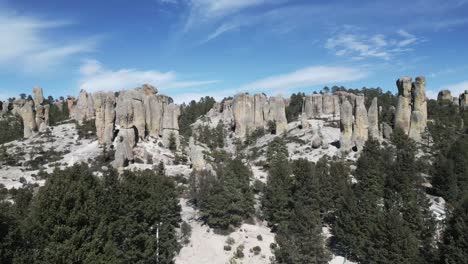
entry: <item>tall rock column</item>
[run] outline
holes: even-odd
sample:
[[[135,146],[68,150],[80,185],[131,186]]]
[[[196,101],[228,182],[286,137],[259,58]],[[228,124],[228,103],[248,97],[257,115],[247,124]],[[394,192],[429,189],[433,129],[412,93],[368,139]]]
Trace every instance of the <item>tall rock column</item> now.
[[[24,127],[24,138],[29,138],[33,136],[37,130],[36,119],[35,121],[34,111],[33,106],[34,108],[34,102],[30,100],[20,99],[13,101],[14,109],[13,107],[13,112],[17,114],[22,118]]]
[[[396,111],[395,116],[395,127],[401,128],[407,135],[409,133],[411,117],[411,105],[412,101],[411,99],[412,81],[412,77],[402,77],[396,81],[398,89],[398,99]]]
[[[370,108],[369,106],[368,114],[369,134],[370,137],[374,139],[378,139],[380,136],[379,130],[378,115],[379,117],[378,110],[378,100],[376,96],[372,101]]]
[[[279,135],[285,133],[287,130],[287,120],[285,112],[285,99],[280,96],[273,96],[275,97],[270,97],[269,102],[269,121],[271,121],[275,122],[276,128],[276,134]]]
[[[49,115],[48,117],[50,105],[44,103],[43,90],[41,87],[34,87],[33,90],[33,97],[35,109],[35,118],[36,124],[40,132],[41,131],[45,131],[47,128],[49,124]]]
[[[235,124],[235,131],[236,135],[244,139],[253,127],[254,121],[254,97],[246,93],[236,94],[233,100],[233,105],[232,107]]]
[[[100,144],[105,144],[110,145],[113,141],[114,132],[115,110],[115,97],[114,93],[110,92],[99,92],[93,95],[95,113],[96,117],[95,122],[97,132],[96,133]]]
[[[461,110],[467,110],[468,108],[468,90],[465,90],[464,93],[460,94],[459,99],[459,105]]]
[[[340,147],[341,151],[346,152],[350,150],[351,150],[352,146],[353,126],[353,111],[351,103],[347,100],[344,100],[341,105],[340,112],[340,128],[341,132],[340,143]]]
[[[178,148],[180,144],[178,119],[181,113],[180,111],[180,107],[179,106],[172,103],[168,105],[164,111],[162,126],[162,131],[163,143],[166,147],[170,147],[170,140],[173,135],[176,141],[176,147]]]
[[[356,99],[355,116],[353,134],[353,139],[355,143],[358,150],[361,150],[368,138],[368,116],[366,108],[364,102],[364,95],[360,95],[356,97]]]
[[[80,124],[87,120],[94,118],[95,115],[93,99],[92,100],[92,95],[87,93],[85,90],[81,90],[79,96],[77,100],[76,105],[74,112],[74,117],[76,121]]]
[[[334,96],[328,93],[324,93],[322,97],[322,113],[325,115],[333,115],[334,113]]]
[[[420,76],[416,77],[415,81],[412,86],[412,97],[413,101],[412,106],[411,120],[410,124],[409,137],[417,141],[421,139],[421,136],[424,131],[426,127],[427,121],[427,104],[425,91],[426,81],[424,77]]]
[[[266,95],[262,93],[263,94],[255,94],[254,97],[254,109],[253,114],[254,112],[253,126],[256,128],[264,127],[267,120],[270,109],[268,105],[268,99]]]

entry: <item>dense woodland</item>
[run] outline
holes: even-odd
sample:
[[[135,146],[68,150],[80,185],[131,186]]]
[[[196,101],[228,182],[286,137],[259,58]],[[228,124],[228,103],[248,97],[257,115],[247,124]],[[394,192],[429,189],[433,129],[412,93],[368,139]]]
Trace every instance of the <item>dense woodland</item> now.
[[[276,236],[276,243],[271,245],[276,258],[275,263],[328,263],[333,253],[361,263],[426,263],[443,264],[468,263],[468,153],[467,116],[455,106],[430,100],[428,104],[429,118],[426,141],[419,145],[396,128],[389,143],[368,140],[357,162],[323,157],[316,163],[301,159],[290,161],[284,137],[277,137],[269,144],[263,166],[268,172],[267,184],[253,180],[248,157],[238,152],[235,157],[223,151],[226,134],[221,123],[216,129],[202,128],[196,136],[212,150],[213,171],[194,171],[183,190],[178,190],[173,179],[165,176],[163,166],[157,166],[153,171],[127,172],[120,176],[112,169],[97,178],[88,164],[82,164],[44,175],[48,179],[44,187],[29,186],[16,190],[1,190],[0,215],[0,263],[154,263],[157,257],[160,263],[171,263],[183,242],[177,231],[181,225],[179,199],[182,192],[201,213],[201,220],[220,233],[227,234],[243,222],[248,222],[255,218],[265,219]],[[391,124],[392,114],[386,110],[396,103],[396,97],[389,92],[384,93],[380,88],[347,89],[343,87],[325,87],[322,92],[343,91],[366,94],[368,105],[374,96],[384,108],[379,119]],[[192,135],[191,124],[214,105],[214,98],[206,97],[184,106],[179,120],[181,133],[186,138]],[[441,196],[447,201],[447,220],[438,223],[429,210],[430,203],[427,194]],[[286,111],[288,121],[297,120],[302,108],[303,93],[292,94]],[[20,124],[14,125],[5,130],[1,124],[0,143],[17,139],[13,135],[22,129]],[[238,146],[244,147],[266,132],[259,131]],[[322,227],[328,227],[333,236],[327,240],[322,233]],[[255,194],[261,199],[260,211],[255,209]],[[159,241],[155,239],[156,228],[160,234]],[[91,128],[83,127],[82,136]],[[66,118],[61,117],[53,122],[57,123]]]

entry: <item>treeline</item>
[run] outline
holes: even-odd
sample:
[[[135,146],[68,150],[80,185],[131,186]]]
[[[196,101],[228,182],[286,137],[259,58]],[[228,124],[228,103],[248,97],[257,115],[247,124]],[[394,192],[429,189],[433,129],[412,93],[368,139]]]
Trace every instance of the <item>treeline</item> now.
[[[193,100],[187,105],[184,103],[181,107],[181,114],[179,118],[179,133],[186,138],[190,137],[192,132],[190,126],[200,117],[208,112],[214,105],[216,101],[213,97],[206,96],[201,98],[198,102]]]
[[[161,263],[171,263],[180,248],[176,231],[180,222],[180,210],[174,181],[161,174],[149,170],[137,172],[126,171],[120,177],[112,170],[98,178],[87,165],[81,164],[62,170],[57,170],[47,176],[47,180],[44,187],[40,188],[34,196],[35,189],[27,188],[11,191],[2,190],[0,206],[0,263],[153,263],[157,260]],[[159,231],[159,239],[155,238]]]

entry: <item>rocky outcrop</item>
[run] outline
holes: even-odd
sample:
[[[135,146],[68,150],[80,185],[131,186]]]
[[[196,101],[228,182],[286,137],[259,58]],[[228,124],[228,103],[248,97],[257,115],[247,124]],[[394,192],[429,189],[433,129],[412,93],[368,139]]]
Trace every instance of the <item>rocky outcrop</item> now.
[[[452,102],[453,99],[452,98],[451,91],[449,90],[443,90],[438,93],[437,101],[440,102]]]
[[[353,140],[358,150],[361,150],[368,138],[368,130],[369,126],[368,121],[368,114],[365,106],[364,101],[365,100],[364,95],[360,95],[356,97],[356,103],[354,119],[353,136]]]
[[[34,107],[34,102],[31,100],[22,99],[18,99],[13,102],[14,107],[13,108],[13,112],[21,117],[23,121],[24,131],[24,138],[29,138],[33,136],[37,130],[36,119],[35,120]]]
[[[468,108],[468,90],[465,90],[464,93],[461,94],[459,98],[459,105],[461,110],[467,110]]]
[[[212,115],[217,112],[222,115],[223,122],[229,124],[232,120],[235,133],[239,138],[245,138],[247,134],[252,132],[258,128],[265,128],[269,122],[274,122],[276,129],[276,134],[281,134],[287,132],[287,121],[285,112],[286,102],[281,96],[276,96],[268,98],[265,94],[260,94],[250,95],[246,93],[241,93],[234,96],[233,100],[225,100],[219,105],[214,105]]]
[[[178,119],[181,113],[178,105],[171,103],[165,107],[162,122],[162,133],[163,143],[165,147],[170,147],[171,143],[171,137],[174,137],[176,145],[176,148],[178,148],[180,144]]]
[[[334,105],[334,99],[332,94],[326,93],[322,95],[322,113],[325,115],[332,115],[336,112],[333,111],[335,110]]]
[[[381,128],[382,132],[383,138],[388,139],[390,139],[393,132],[393,131],[392,127],[388,124],[386,123],[382,123],[382,130]]]
[[[75,98],[70,96],[68,96],[66,100],[67,105],[69,112],[69,118],[71,119],[75,119],[75,114],[76,110],[75,106],[76,106],[75,102]]]
[[[287,130],[288,125],[287,124],[287,120],[285,110],[285,103],[284,99],[280,96],[275,96],[270,98],[268,102],[268,108],[269,112],[268,117],[266,121],[270,121],[275,122],[276,128],[276,134],[284,134]],[[263,122],[264,126],[265,122]]]
[[[9,111],[10,106],[10,102],[7,100],[3,102],[2,103],[1,113],[4,114]]]
[[[117,100],[116,111],[116,126],[127,129],[135,127],[137,133],[137,137],[143,139],[145,136],[146,120],[145,115],[144,98],[144,94],[137,90],[124,90],[119,92],[119,96]]]
[[[39,131],[45,131],[49,125],[49,110],[50,106],[45,101],[43,95],[43,91],[41,87],[34,87],[33,90],[33,97],[35,112],[35,119],[36,125]]]
[[[396,81],[399,93],[398,98],[398,102],[395,115],[395,127],[402,129],[409,137],[417,141],[421,139],[421,135],[425,130],[427,123],[427,101],[425,91],[426,81],[424,77],[421,76],[416,78],[413,84],[411,77],[403,77]]]
[[[115,97],[114,93],[110,92],[99,92],[95,94],[94,93],[93,97],[95,113],[95,118],[96,134],[98,138],[100,144],[105,144],[110,145],[113,141],[114,131],[115,109]]]
[[[192,168],[199,171],[205,169],[206,163],[205,159],[204,158],[204,154],[205,148],[199,145],[196,145],[193,137],[190,137],[189,142],[189,157],[191,161],[192,165]]]
[[[412,82],[412,77],[403,77],[397,80],[398,94],[398,99],[395,116],[395,127],[401,128],[407,135],[409,133],[411,117],[411,106],[412,100],[411,96]]]
[[[250,131],[254,128],[254,118],[255,114],[254,110],[255,104],[254,96],[245,93],[241,93],[236,95],[233,100],[233,113],[235,124],[235,131],[236,135],[244,139]]]
[[[353,126],[353,109],[351,104],[348,100],[344,100],[342,104],[341,103],[340,114],[340,128],[341,132],[340,143],[340,149],[345,152],[350,150],[352,148]]]
[[[303,110],[302,111],[307,117],[312,119],[321,117],[323,112],[323,101],[322,94],[311,94],[313,95],[309,95],[304,98],[303,106]]]
[[[417,141],[421,140],[421,136],[426,129],[427,121],[427,104],[425,90],[426,82],[425,77],[419,76],[421,77],[416,77],[415,81],[412,86],[412,108],[411,119],[410,124],[409,137]]]
[[[136,143],[136,137],[135,128],[128,128],[130,129],[121,128],[116,138],[115,146],[115,158],[113,164],[114,168],[120,169],[126,166],[130,162],[134,160],[133,149]]]
[[[372,102],[368,110],[368,127],[369,136],[374,139],[380,139],[379,130],[378,115],[379,117],[378,108],[378,100],[375,96],[375,98],[373,98]]]
[[[74,112],[74,119],[81,125],[84,121],[89,120],[95,117],[95,113],[93,99],[90,93],[89,95],[85,90],[81,90],[77,100]]]

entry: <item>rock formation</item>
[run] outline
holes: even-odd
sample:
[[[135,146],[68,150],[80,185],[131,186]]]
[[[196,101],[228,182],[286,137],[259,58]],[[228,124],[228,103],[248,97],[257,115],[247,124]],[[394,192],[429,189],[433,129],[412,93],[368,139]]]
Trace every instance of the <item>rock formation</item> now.
[[[270,121],[275,122],[276,128],[276,134],[282,134],[286,132],[287,130],[287,120],[286,116],[285,109],[286,108],[284,99],[280,96],[273,96],[275,97],[270,97],[268,106],[269,113],[266,121]]]
[[[255,103],[254,99],[255,97],[245,93],[241,93],[236,95],[233,100],[233,113],[235,124],[235,131],[238,136],[244,139],[250,131],[254,128],[254,117],[255,113],[254,111]]]
[[[369,129],[368,127],[369,136],[374,139],[379,139],[380,135],[379,133],[379,129],[378,116],[379,116],[378,109],[378,102],[377,97],[373,98],[372,102],[368,110],[368,121]]]
[[[41,87],[34,87],[33,90],[33,98],[35,110],[35,119],[36,125],[39,131],[45,131],[49,125],[49,110],[50,106],[44,102],[43,91]]]
[[[322,94],[310,94],[312,95],[308,95],[304,98],[303,107],[303,111],[302,111],[307,117],[312,119],[321,117],[323,110],[323,99]],[[328,107],[327,105],[327,109],[328,111]]]
[[[452,102],[453,98],[452,99],[451,91],[449,90],[443,90],[438,93],[437,101],[440,102],[444,102],[442,101],[448,102]]]
[[[145,136],[146,121],[145,116],[144,98],[144,94],[137,90],[124,90],[119,92],[119,96],[117,100],[116,111],[116,125],[122,128],[127,129],[135,127],[137,131],[137,137],[143,139]]]
[[[204,169],[206,165],[206,162],[204,158],[204,155],[203,151],[205,151],[205,148],[199,145],[196,145],[193,137],[190,137],[189,142],[189,157],[191,161],[192,165],[192,168],[199,171]]]
[[[115,98],[114,93],[110,92],[99,92],[95,94],[94,93],[93,97],[95,113],[96,119],[95,117],[96,134],[98,138],[100,144],[111,145],[113,140],[114,132],[115,108]]]
[[[364,101],[365,100],[364,95],[360,95],[356,97],[356,103],[354,120],[353,135],[353,140],[358,150],[361,150],[368,138],[368,130],[369,126],[368,121],[368,114],[365,106]]]
[[[461,110],[467,110],[468,108],[468,90],[465,90],[464,93],[461,94],[459,98],[459,105]]]
[[[331,115],[335,114],[334,99],[332,94],[326,93],[322,95],[322,113],[325,115]]]
[[[388,139],[390,139],[393,132],[393,131],[392,127],[388,124],[386,123],[382,123],[382,130],[381,128],[382,132],[383,138]]]
[[[398,94],[398,99],[395,116],[395,126],[400,128],[407,134],[409,133],[411,116],[411,105],[412,101],[411,97],[412,81],[411,77],[403,77],[397,80]]]
[[[395,127],[401,128],[409,137],[415,140],[421,140],[421,135],[425,130],[427,123],[427,104],[425,90],[426,81],[424,77],[417,77],[413,83],[411,77],[401,77],[397,82],[398,92],[399,90],[398,102],[395,115]]]
[[[424,132],[427,124],[427,103],[426,99],[425,90],[426,81],[424,77],[420,76],[421,77],[416,77],[415,81],[412,87],[412,96],[413,100],[412,105],[411,121],[410,124],[409,137],[415,140],[419,141],[423,132]]]
[[[7,100],[3,102],[2,101],[2,106],[1,113],[4,114],[7,112],[8,112],[10,106],[10,102]]]
[[[340,143],[340,149],[343,151],[348,151],[352,148],[353,126],[353,111],[351,103],[347,100],[343,100],[345,101],[341,104],[340,113],[340,128],[341,132]]]
[[[163,142],[164,146],[169,147],[171,142],[170,141],[171,137],[174,137],[176,142],[175,141],[177,149],[178,148],[180,144],[178,119],[181,113],[180,111],[180,107],[179,106],[172,103],[171,102],[164,110],[164,112],[162,122],[162,134]]]
[[[74,119],[81,125],[84,121],[89,120],[95,117],[95,113],[93,99],[90,93],[89,95],[85,90],[81,90],[77,100],[76,105],[74,111]]]
[[[66,100],[67,105],[69,112],[69,118],[71,119],[75,119],[75,114],[76,110],[75,106],[75,98],[70,96],[68,96]]]
[[[241,93],[234,96],[233,100],[226,100],[221,103],[221,105],[215,105],[213,112],[220,112],[224,122],[229,124],[232,119],[234,129],[237,136],[244,139],[248,134],[258,128],[265,128],[269,122],[274,122],[276,129],[276,134],[281,134],[286,132],[287,128],[287,121],[285,112],[286,104],[285,100],[280,96],[276,96],[268,98],[265,94],[260,94],[250,95],[246,93]]]
[[[113,164],[114,168],[122,168],[126,166],[129,162],[134,160],[133,149],[136,143],[136,137],[135,128],[130,128],[126,129],[121,127],[117,136],[116,141],[116,145],[115,158]]]
[[[34,102],[31,100],[22,99],[18,99],[13,102],[14,107],[13,110],[14,113],[19,115],[22,118],[24,127],[24,138],[29,138],[33,136],[37,130],[36,119],[35,120],[34,109]]]

